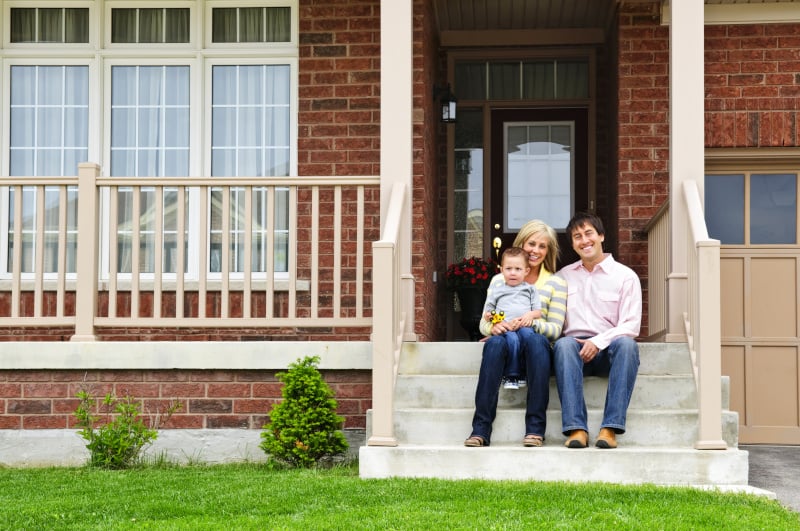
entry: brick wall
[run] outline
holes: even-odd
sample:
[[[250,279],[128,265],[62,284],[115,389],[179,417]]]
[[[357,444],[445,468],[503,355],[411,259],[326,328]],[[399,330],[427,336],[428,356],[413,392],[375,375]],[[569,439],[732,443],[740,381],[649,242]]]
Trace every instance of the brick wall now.
[[[705,32],[705,147],[794,147],[798,145],[797,125],[800,108],[798,101],[800,94],[800,24],[764,24],[760,25],[707,26]]]
[[[669,190],[669,28],[660,24],[659,1],[621,4],[619,16],[618,65],[619,79],[617,204],[618,224],[617,259],[634,269],[641,279],[646,302],[647,264],[647,235],[643,228],[668,198]],[[641,335],[647,336],[647,310],[644,306]]]
[[[275,377],[275,371],[207,370],[2,370],[0,377],[0,429],[62,429],[75,427],[74,411],[78,404],[76,393],[83,389],[99,397],[111,392],[119,397],[129,395],[142,400],[144,413],[157,414],[175,400],[183,406],[162,428],[169,429],[212,429],[227,428],[260,429],[267,421],[272,405],[280,401],[282,385]],[[366,412],[371,406],[371,371],[320,371],[335,394],[338,404],[338,413],[345,417],[344,429],[362,429],[366,428]]]

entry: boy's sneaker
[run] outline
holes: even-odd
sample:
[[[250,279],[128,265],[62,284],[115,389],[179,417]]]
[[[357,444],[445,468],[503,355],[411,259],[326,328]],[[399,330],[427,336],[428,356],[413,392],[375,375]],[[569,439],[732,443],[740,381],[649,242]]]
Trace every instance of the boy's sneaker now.
[[[508,389],[515,390],[519,389],[519,383],[517,379],[515,378],[508,378],[504,381],[503,385],[504,389]]]

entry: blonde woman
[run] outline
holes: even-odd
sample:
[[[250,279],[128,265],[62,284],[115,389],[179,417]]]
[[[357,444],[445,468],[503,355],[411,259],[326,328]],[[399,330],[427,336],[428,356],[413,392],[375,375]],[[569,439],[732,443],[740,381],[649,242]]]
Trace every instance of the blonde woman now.
[[[480,325],[481,332],[486,336],[475,399],[475,411],[472,424],[472,433],[464,442],[465,446],[474,447],[489,446],[491,439],[492,425],[495,418],[500,386],[507,356],[506,344],[501,335],[508,331],[530,330],[521,334],[523,359],[526,367],[527,393],[524,446],[531,447],[543,446],[546,424],[546,412],[549,401],[549,381],[551,369],[551,344],[560,337],[565,318],[567,289],[566,281],[554,274],[559,251],[556,234],[552,227],[539,220],[533,220],[522,226],[512,245],[523,248],[528,255],[530,270],[524,281],[535,286],[541,298],[541,318],[536,319],[531,311],[517,318],[492,324],[484,318]],[[504,283],[503,274],[498,274],[491,281],[489,290]]]

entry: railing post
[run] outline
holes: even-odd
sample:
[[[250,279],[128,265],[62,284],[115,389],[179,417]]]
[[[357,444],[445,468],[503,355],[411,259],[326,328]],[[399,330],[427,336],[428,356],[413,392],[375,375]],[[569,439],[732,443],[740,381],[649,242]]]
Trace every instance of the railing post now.
[[[396,302],[397,291],[394,287],[398,281],[395,265],[395,246],[392,242],[378,241],[372,243],[373,261],[373,301],[383,301],[373,304],[372,361],[372,417],[371,434],[367,442],[371,446],[398,446],[394,431],[393,404],[394,386],[395,342]]]
[[[695,449],[726,449],[728,444],[722,439],[721,396],[721,350],[720,265],[719,242],[715,240],[697,241],[697,292],[690,296],[697,297],[698,315],[695,321],[700,329],[695,331],[698,372],[699,383],[698,388],[698,439],[695,445]]]
[[[96,184],[96,180],[100,172],[100,167],[94,163],[81,163],[78,167],[79,186],[78,191],[77,240],[75,304],[75,332],[70,341],[96,341],[94,325],[97,307],[98,287],[98,192]]]

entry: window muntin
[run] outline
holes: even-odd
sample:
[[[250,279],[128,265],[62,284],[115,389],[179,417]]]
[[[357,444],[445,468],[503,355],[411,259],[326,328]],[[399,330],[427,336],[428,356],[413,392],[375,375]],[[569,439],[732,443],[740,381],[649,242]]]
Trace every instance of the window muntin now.
[[[89,24],[90,20],[88,8],[43,8],[17,8],[13,7],[9,9],[10,19],[10,43],[62,43],[73,44],[89,42]]]
[[[212,43],[288,43],[291,39],[291,8],[284,6],[276,7],[242,7],[224,8],[220,7],[212,9]]]
[[[111,8],[111,44],[122,44],[185,43],[190,43],[190,8]]]
[[[789,172],[743,172],[741,173],[709,174],[705,176],[705,215],[710,237],[720,240],[722,245],[797,245],[798,195],[797,173]]]

